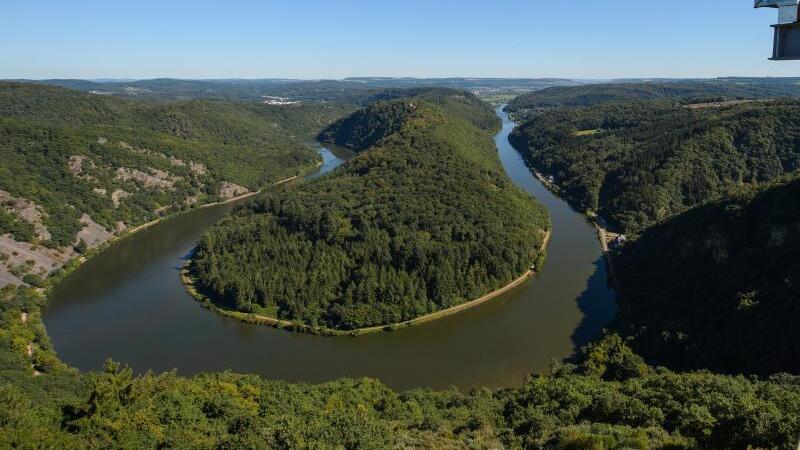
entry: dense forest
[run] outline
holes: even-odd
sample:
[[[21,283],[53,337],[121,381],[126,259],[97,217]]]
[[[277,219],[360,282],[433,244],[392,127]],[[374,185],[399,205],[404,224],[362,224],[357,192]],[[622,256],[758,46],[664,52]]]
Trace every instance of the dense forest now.
[[[544,260],[542,245],[550,221],[543,207],[512,184],[501,168],[491,137],[499,123],[491,108],[472,95],[459,91],[435,89],[415,91],[413,97],[378,102],[331,125],[320,137],[350,147],[359,154],[326,177],[291,188],[270,193],[213,227],[200,242],[191,269],[200,289],[225,307],[320,327],[346,330],[401,322],[471,300],[510,282]]]
[[[346,449],[422,448],[689,449],[794,448],[800,426],[800,378],[777,374],[764,378],[720,375],[705,371],[680,373],[647,365],[622,338],[612,334],[583,350],[571,364],[555,364],[550,374],[527,377],[518,388],[395,392],[374,379],[340,380],[322,384],[294,384],[227,372],[183,377],[173,373],[135,375],[131,368],[109,361],[102,372],[80,373],[58,361],[40,318],[44,298],[28,286],[0,288],[0,448],[125,449],[341,448]],[[412,286],[427,273],[391,269],[427,268],[446,277],[434,279],[435,293],[462,286],[457,261],[486,261],[487,272],[524,270],[531,260],[539,258],[540,230],[549,227],[545,213],[502,175],[489,136],[496,126],[490,111],[471,96],[438,90],[403,99],[393,94],[322,131],[321,138],[351,147],[359,156],[328,177],[269,195],[249,208],[241,209],[206,236],[200,250],[208,258],[242,258],[235,267],[259,267],[265,248],[278,263],[253,276],[275,276],[295,287],[310,283],[323,286],[346,270],[363,283],[351,289],[359,300],[384,300],[403,291],[379,288]],[[774,332],[796,316],[790,301],[798,295],[798,181],[761,189],[744,189],[731,199],[701,207],[652,228],[618,256],[630,317],[648,328],[619,328],[648,359],[673,364],[676,351],[711,357],[709,365],[726,371],[725,359],[738,356],[746,371],[775,359],[794,371],[790,356],[797,353],[791,334]],[[121,124],[99,125],[84,114],[61,114],[55,109],[27,104],[27,114],[52,125],[42,135],[73,127],[74,140],[98,167],[107,146],[122,138],[128,145],[203,164],[214,177],[212,159],[201,159],[203,142],[212,141],[229,151],[267,138],[259,124],[260,107],[242,113],[238,105],[196,102],[181,105],[136,107],[187,113],[183,122],[164,112],[163,123],[143,122],[123,111],[86,105],[104,117],[120,117]],[[266,119],[300,138],[320,126],[321,120],[300,110],[279,108],[287,121]],[[145,136],[169,136],[165,129],[186,133],[185,144],[146,144],[122,133],[126,126],[148,131]],[[234,109],[252,122],[234,134],[245,141],[232,144],[222,117],[203,115],[206,108],[224,116]],[[0,208],[0,227],[21,237],[37,233],[29,223]],[[131,151],[126,168],[145,158],[144,167],[174,169],[155,165],[162,156]],[[719,320],[731,346],[704,331],[702,321]],[[248,178],[246,168],[232,180],[254,189],[268,178]],[[246,253],[231,243],[253,240],[269,244]],[[516,266],[498,266],[514,255],[509,248],[528,258]],[[709,291],[708,286],[726,286],[733,280],[731,292]],[[707,367],[698,357],[682,367]],[[713,307],[724,313],[720,319],[708,316]],[[351,315],[349,325],[370,316]],[[363,264],[368,259],[384,264],[378,268]],[[692,267],[719,267],[713,274]],[[423,282],[419,297],[431,298]],[[286,277],[300,266],[301,278]],[[709,308],[696,307],[710,297]],[[227,247],[231,253],[209,253]],[[92,130],[85,138],[76,130]],[[360,259],[339,259],[343,253]]]
[[[218,449],[262,448],[297,449],[473,448],[478,449],[602,449],[701,448],[712,449],[793,448],[800,428],[800,378],[780,374],[764,379],[718,375],[707,372],[677,373],[648,366],[618,337],[613,335],[584,350],[576,364],[556,365],[550,374],[526,378],[520,388],[497,390],[477,388],[465,394],[454,389],[441,391],[420,389],[399,393],[372,379],[340,380],[322,384],[294,384],[227,372],[202,374],[187,378],[171,373],[134,375],[130,368],[109,361],[102,372],[80,373],[63,365],[54,354],[40,319],[42,299],[25,287],[0,289],[0,448],[29,449],[161,449],[165,448]]]
[[[729,373],[769,374],[783,371],[800,374],[800,330],[797,326],[800,314],[800,179],[767,188],[745,189],[723,200],[699,207],[649,229],[636,241],[624,247],[614,260],[625,306],[619,319],[621,331],[634,337],[635,349],[654,363],[678,369],[706,368]]]
[[[740,186],[767,182],[800,168],[800,103],[793,101],[770,101],[689,107],[673,100],[653,100],[624,103],[611,103],[583,108],[562,108],[542,113],[517,128],[510,138],[515,147],[521,151],[533,168],[547,176],[551,176],[562,195],[579,208],[596,211],[622,232],[637,234],[647,227],[707,201],[715,199]]]
[[[352,111],[352,107],[331,105],[295,105],[281,106],[203,101],[163,104],[135,102],[47,86],[2,82],[0,86],[0,171],[0,235],[10,233],[16,241],[29,242],[55,248],[74,245],[78,239],[76,235],[89,220],[97,223],[103,232],[116,232],[169,213],[263,187],[274,182],[311,169],[319,162],[319,156],[309,143],[318,131],[334,120]]]
[[[643,100],[663,99],[667,98],[681,101],[685,103],[701,103],[748,99],[765,99],[800,96],[800,85],[797,78],[721,78],[717,79],[685,80],[670,80],[643,82],[633,82],[568,86],[557,86],[520,95],[508,103],[507,110],[519,117],[530,118],[544,110],[565,107],[584,107],[607,103],[625,103]]]

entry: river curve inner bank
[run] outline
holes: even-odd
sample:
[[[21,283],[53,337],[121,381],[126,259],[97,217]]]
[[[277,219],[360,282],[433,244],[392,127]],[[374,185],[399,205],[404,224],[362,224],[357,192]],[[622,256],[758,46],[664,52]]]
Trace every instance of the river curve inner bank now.
[[[565,358],[598,334],[615,314],[614,294],[606,282],[606,270],[594,228],[583,217],[539,183],[507,140],[514,125],[500,109],[504,127],[495,138],[502,164],[513,182],[536,198],[550,210],[553,234],[548,245],[547,263],[535,278],[529,278],[496,298],[466,311],[425,324],[388,333],[371,334],[356,339],[293,333],[245,323],[206,311],[187,294],[179,277],[187,256],[206,229],[218,221],[234,204],[206,208],[164,221],[133,235],[92,258],[53,289],[43,320],[58,354],[63,361],[82,370],[99,370],[107,357],[129,364],[138,372],[176,370],[181,374],[228,370],[259,374],[267,378],[291,381],[320,382],[343,377],[374,377],[396,389],[419,387],[518,387],[527,373],[548,371],[552,360]],[[317,177],[342,160],[329,153]]]

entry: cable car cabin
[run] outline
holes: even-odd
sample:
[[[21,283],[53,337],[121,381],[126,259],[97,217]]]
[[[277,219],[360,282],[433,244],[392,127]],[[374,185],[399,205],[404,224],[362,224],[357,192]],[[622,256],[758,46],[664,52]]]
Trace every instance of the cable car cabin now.
[[[795,60],[800,59],[800,0],[755,0],[755,8],[769,7],[778,9],[778,23],[773,25],[774,31],[773,60]]]

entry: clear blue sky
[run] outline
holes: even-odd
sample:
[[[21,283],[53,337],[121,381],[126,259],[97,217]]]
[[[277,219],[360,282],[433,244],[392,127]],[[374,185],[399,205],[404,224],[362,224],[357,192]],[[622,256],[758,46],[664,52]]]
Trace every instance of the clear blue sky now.
[[[770,25],[777,17],[775,10],[754,10],[752,0],[664,0],[658,1],[562,0],[402,0],[172,1],[11,0],[4,2],[0,18],[0,78],[142,78],[165,77],[198,78],[340,78],[348,76],[381,76],[568,77],[573,78],[751,76],[800,76],[800,62],[769,62],[772,40]]]

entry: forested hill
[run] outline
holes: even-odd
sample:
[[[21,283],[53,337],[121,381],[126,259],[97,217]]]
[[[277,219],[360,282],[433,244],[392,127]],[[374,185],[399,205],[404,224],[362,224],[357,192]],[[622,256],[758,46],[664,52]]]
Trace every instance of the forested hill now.
[[[345,330],[404,321],[476,298],[506,284],[543,261],[542,242],[550,223],[545,209],[511,183],[500,166],[491,136],[499,124],[491,108],[470,94],[457,91],[418,92],[415,97],[375,104],[340,122],[322,135],[361,151],[354,159],[324,178],[272,194],[216,225],[202,238],[191,268],[200,287],[227,307],[312,325]]]
[[[543,113],[519,126],[510,137],[514,146],[522,152],[532,167],[547,176],[552,176],[556,185],[569,201],[580,208],[598,211],[614,227],[626,233],[639,233],[645,228],[702,203],[715,199],[740,186],[767,182],[800,168],[800,101],[772,101],[718,105],[696,105],[691,107],[671,100],[656,100],[616,104],[606,104],[583,108],[559,109]]]
[[[773,79],[755,78],[723,78],[721,79],[624,83],[615,83],[572,86],[557,86],[521,95],[509,102],[507,110],[519,116],[525,117],[543,110],[562,107],[583,107],[612,102],[617,103],[668,98],[680,100],[687,103],[694,103],[746,99],[767,99],[800,96],[800,85],[797,78],[777,78]]]
[[[769,374],[782,371],[800,373],[800,326],[800,222],[800,179],[766,189],[748,189],[727,199],[692,210],[647,231],[635,242],[625,247],[614,263],[627,307],[621,308],[622,331],[635,337],[635,348],[655,364],[664,364],[677,369],[707,368],[730,373]]]
[[[0,82],[0,223],[1,246],[0,285],[31,273],[38,276],[63,263],[82,238],[89,246],[107,239],[111,234],[172,212],[250,191],[313,168],[320,159],[308,142],[330,122],[352,111],[350,107],[330,105],[298,106],[278,106],[204,101],[164,104],[136,102],[48,86]],[[33,266],[12,256],[30,251],[38,255]],[[42,250],[41,245],[61,251]]]

